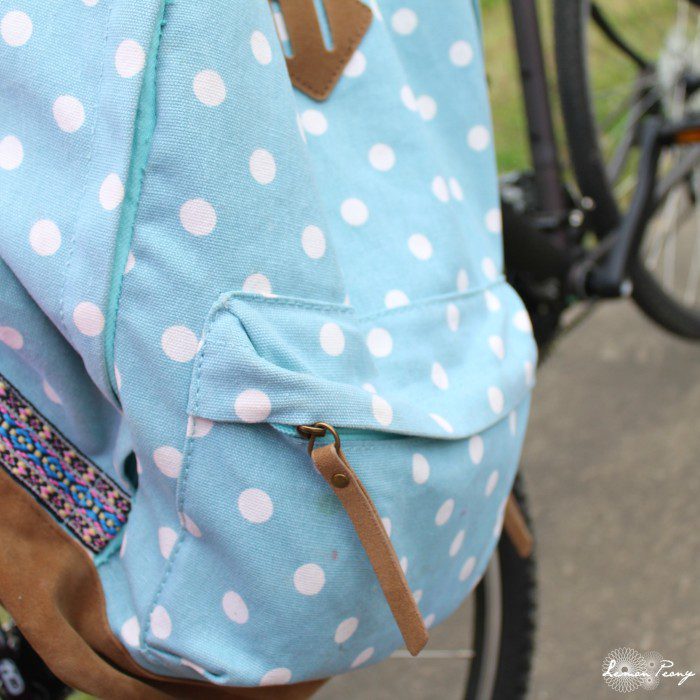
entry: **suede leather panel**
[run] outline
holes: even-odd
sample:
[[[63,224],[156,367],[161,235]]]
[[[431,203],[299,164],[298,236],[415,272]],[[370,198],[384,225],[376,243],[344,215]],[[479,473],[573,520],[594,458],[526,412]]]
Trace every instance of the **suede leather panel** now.
[[[208,700],[251,698],[263,700],[302,700],[311,696],[325,681],[263,688],[241,688],[223,687],[157,676],[138,666],[109,627],[103,593],[96,568],[86,551],[58,525],[54,519],[20,486],[0,469],[0,599],[25,636],[55,674],[70,686],[106,700],[140,699],[147,700],[165,700],[169,698]]]

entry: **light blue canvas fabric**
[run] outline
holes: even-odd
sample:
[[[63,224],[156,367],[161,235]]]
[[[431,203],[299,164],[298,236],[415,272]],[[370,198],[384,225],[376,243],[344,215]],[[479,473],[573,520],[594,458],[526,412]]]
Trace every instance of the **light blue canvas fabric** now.
[[[0,10],[0,372],[133,499],[127,526],[95,560],[106,595],[109,623],[139,664],[158,673],[240,686],[294,682],[336,674],[386,658],[402,640],[348,517],[312,464],[294,426],[323,420],[338,428],[346,454],[381,514],[428,627],[447,617],[479,581],[497,541],[524,434],[536,359],[527,313],[503,277],[496,175],[477,9],[468,0],[379,0],[371,3],[374,21],[328,102],[318,103],[291,88],[277,31],[284,41],[284,22],[266,0],[48,0],[16,0]],[[137,482],[124,470],[131,452],[137,457]]]

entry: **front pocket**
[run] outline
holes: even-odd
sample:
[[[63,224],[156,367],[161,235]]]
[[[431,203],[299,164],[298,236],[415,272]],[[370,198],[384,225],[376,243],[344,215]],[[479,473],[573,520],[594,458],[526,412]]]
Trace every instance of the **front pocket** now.
[[[441,296],[374,315],[359,317],[351,307],[287,298],[235,293],[223,295],[211,311],[195,366],[188,407],[190,415],[217,421],[295,426],[322,421],[339,428],[451,440],[465,438],[492,426],[523,400],[531,388],[537,354],[522,303],[508,285],[502,283],[464,294]]]

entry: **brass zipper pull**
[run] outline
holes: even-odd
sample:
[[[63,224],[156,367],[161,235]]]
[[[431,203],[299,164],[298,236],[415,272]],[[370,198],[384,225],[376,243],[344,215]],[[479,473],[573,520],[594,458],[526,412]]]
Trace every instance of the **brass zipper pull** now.
[[[427,643],[428,633],[397,556],[374,504],[359,478],[349,464],[341,448],[340,437],[334,427],[325,423],[297,426],[298,433],[309,440],[309,453],[321,475],[333,489],[349,517],[373,568],[392,613],[410,653],[415,657]],[[315,448],[316,438],[332,435],[335,442]]]

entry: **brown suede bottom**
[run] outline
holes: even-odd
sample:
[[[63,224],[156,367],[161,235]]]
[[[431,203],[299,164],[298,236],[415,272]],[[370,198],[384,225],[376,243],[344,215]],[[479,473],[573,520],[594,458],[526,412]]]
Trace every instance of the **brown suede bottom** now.
[[[148,700],[164,700],[168,698],[211,700],[238,698],[254,698],[262,700],[300,700],[310,697],[325,681],[264,688],[235,688],[215,686],[196,681],[181,681],[152,674],[138,666],[111,630],[107,620],[104,596],[97,571],[86,551],[58,525],[48,513],[21,487],[0,469],[0,599],[28,640],[56,675],[70,686],[106,700],[132,698]]]

